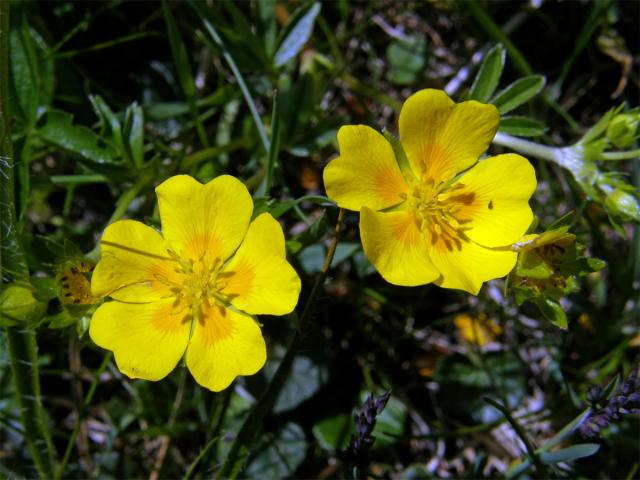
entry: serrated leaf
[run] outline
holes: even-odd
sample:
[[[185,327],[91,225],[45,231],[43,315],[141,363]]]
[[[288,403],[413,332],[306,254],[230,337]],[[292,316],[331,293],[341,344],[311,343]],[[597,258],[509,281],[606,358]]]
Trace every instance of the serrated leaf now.
[[[471,87],[469,94],[469,99],[485,102],[491,97],[498,85],[503,70],[505,59],[505,48],[499,43],[487,53],[481,65],[478,73]]]
[[[527,137],[536,137],[542,135],[547,129],[543,122],[527,117],[519,116],[511,116],[507,117],[501,118],[500,122],[499,131],[505,133],[518,136]]]
[[[316,18],[321,9],[321,4],[314,2],[301,7],[295,13],[283,32],[274,57],[274,67],[280,67],[296,56],[302,49],[304,45],[309,39],[312,33]]]
[[[79,155],[85,159],[101,164],[114,164],[119,162],[120,156],[116,149],[104,142],[101,138],[88,128],[84,126],[73,125],[73,115],[59,110],[49,110],[42,115],[37,124],[37,134],[44,140],[68,151]]]
[[[542,452],[540,455],[540,459],[543,463],[552,464],[571,461],[590,456],[596,453],[599,449],[601,445],[591,443],[573,445],[553,452]]]
[[[500,111],[502,115],[514,109],[528,101],[541,91],[545,84],[546,80],[544,76],[538,75],[532,75],[520,79],[514,82],[497,94],[491,101]]]

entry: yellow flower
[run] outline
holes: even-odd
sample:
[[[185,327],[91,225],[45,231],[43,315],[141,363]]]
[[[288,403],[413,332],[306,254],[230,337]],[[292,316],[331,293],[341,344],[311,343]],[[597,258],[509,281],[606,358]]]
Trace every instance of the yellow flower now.
[[[473,317],[467,313],[454,316],[454,325],[464,340],[468,342],[482,347],[495,340],[497,336],[501,334],[502,330],[498,324],[493,320],[489,318],[483,313]]]
[[[323,172],[327,193],[340,207],[361,212],[360,231],[365,254],[384,278],[392,284],[412,286],[433,282],[442,287],[460,289],[476,295],[484,281],[505,276],[515,265],[517,254],[508,247],[525,233],[533,218],[528,202],[536,186],[535,172],[527,159],[515,154],[498,155],[478,162],[479,157],[488,147],[499,125],[499,112],[494,106],[471,101],[456,104],[442,91],[428,89],[414,93],[403,105],[399,119],[399,137],[405,153],[396,155],[392,146],[380,133],[366,126],[343,126],[338,133],[340,156],[329,163]]]
[[[156,188],[162,227],[162,235],[152,228],[133,220],[118,221],[106,228],[101,243],[101,258],[92,276],[92,293],[98,297],[108,295],[114,300],[102,304],[93,315],[89,334],[96,344],[114,352],[118,368],[128,377],[158,380],[170,373],[186,351],[186,364],[197,382],[210,390],[219,391],[227,387],[237,375],[253,375],[264,365],[266,358],[265,342],[253,314],[283,315],[292,311],[297,302],[300,290],[300,278],[286,260],[284,237],[281,225],[269,214],[263,213],[252,221],[253,203],[247,188],[234,177],[223,175],[204,185],[189,176],[179,175],[170,178]]]

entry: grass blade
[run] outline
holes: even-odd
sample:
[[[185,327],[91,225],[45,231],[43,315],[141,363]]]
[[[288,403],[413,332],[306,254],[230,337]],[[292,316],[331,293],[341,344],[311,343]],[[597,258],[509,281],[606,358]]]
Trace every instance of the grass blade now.
[[[250,110],[264,148],[267,153],[270,151],[270,144],[263,125],[262,120],[259,114],[254,100],[240,71],[239,70],[233,58],[224,44],[220,36],[210,20],[206,11],[202,4],[193,1],[189,2],[201,18],[207,32],[210,36],[214,43],[222,52],[223,57],[229,65],[232,72],[236,79]]]

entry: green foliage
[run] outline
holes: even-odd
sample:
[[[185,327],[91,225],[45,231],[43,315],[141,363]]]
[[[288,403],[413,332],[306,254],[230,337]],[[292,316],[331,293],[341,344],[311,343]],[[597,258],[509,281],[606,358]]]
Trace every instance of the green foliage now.
[[[481,65],[469,92],[469,98],[481,102],[487,102],[491,97],[495,91],[499,83],[500,78],[502,74],[505,62],[505,50],[503,46],[498,44],[489,51],[485,57]]]
[[[514,245],[515,249],[520,252],[516,266],[511,276],[512,283],[518,304],[522,304],[526,300],[530,300],[539,308],[546,318],[560,328],[566,329],[568,325],[565,313],[559,302],[561,298],[571,293],[579,291],[579,277],[598,271],[605,267],[605,263],[601,260],[584,256],[585,247],[576,242],[575,235],[568,233],[569,227],[559,225],[560,221],[556,223],[540,235],[532,235],[531,239],[523,240]]]
[[[415,35],[410,37],[395,40],[390,43],[386,51],[386,55],[389,68],[387,75],[388,80],[393,84],[402,85],[413,84],[422,72],[426,61],[426,39],[424,35]]]
[[[634,4],[615,1],[531,5],[488,2],[218,2],[193,1],[184,3],[78,2],[2,3],[5,38],[0,96],[0,260],[3,282],[0,292],[0,379],[1,475],[10,477],[109,478],[314,477],[348,478],[353,475],[337,455],[356,433],[353,416],[368,394],[391,390],[391,398],[376,423],[368,470],[355,472],[359,477],[424,478],[552,477],[633,477],[638,423],[631,415],[605,430],[597,442],[584,443],[575,432],[584,417],[585,391],[638,363],[637,279],[640,275],[637,82],[632,71],[625,75],[624,52],[637,58]],[[207,392],[190,379],[183,364],[161,382],[130,380],[120,373],[112,356],[93,344],[86,333],[98,298],[82,304],[64,303],[62,270],[75,262],[95,263],[99,258],[98,241],[107,224],[124,217],[159,226],[154,187],[173,174],[189,174],[204,182],[223,173],[235,175],[248,185],[255,202],[254,216],[268,211],[284,226],[288,259],[303,278],[302,297],[295,313],[283,318],[259,317],[269,351],[266,368],[220,393]],[[402,288],[385,284],[362,252],[356,213],[347,213],[335,252],[330,246],[339,211],[322,189],[322,167],[339,152],[335,134],[343,124],[390,125],[384,133],[405,175],[411,168],[395,127],[403,99],[421,88],[444,88],[453,99],[493,103],[501,113],[500,130],[489,153],[517,152],[532,160],[539,184],[531,208],[547,230],[517,242],[518,260],[508,280],[488,283],[477,297],[433,286]],[[501,332],[483,347],[464,341],[453,320],[457,315],[481,315],[499,324]],[[597,39],[618,31],[615,49]],[[627,83],[612,105],[611,94],[624,79]],[[322,271],[332,251],[328,272]]]

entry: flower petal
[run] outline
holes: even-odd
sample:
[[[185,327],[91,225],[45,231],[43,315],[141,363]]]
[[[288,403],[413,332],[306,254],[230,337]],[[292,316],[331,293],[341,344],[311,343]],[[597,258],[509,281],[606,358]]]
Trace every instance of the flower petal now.
[[[432,262],[442,275],[434,283],[444,288],[459,289],[477,295],[483,283],[489,280],[506,276],[512,270],[516,263],[517,253],[509,250],[496,250],[483,247],[468,240],[462,240],[458,242],[445,242],[440,236],[430,247],[429,252]]]
[[[94,312],[90,325],[89,333],[93,341],[101,347],[114,352],[116,363],[120,371],[131,378],[140,378],[148,380],[160,380],[172,371],[184,353],[188,343],[192,317],[186,309],[181,311],[174,308],[174,299],[165,299],[160,301],[143,304],[131,304],[112,301],[103,304]]]
[[[250,225],[245,238],[238,250],[222,273],[226,286],[222,292],[230,298],[232,304],[239,309],[251,314],[260,314],[283,315],[291,312],[297,303],[301,287],[300,279],[286,259],[284,234],[280,225],[269,213],[262,213]]]
[[[169,288],[158,279],[162,277],[170,277],[175,274],[173,270],[174,266],[166,251],[164,242],[160,234],[152,228],[134,220],[121,220],[113,223],[105,229],[101,242],[101,258],[93,273],[91,281],[91,288],[94,296],[101,297],[108,295],[117,300],[142,303],[158,300],[169,293]]]
[[[266,346],[260,329],[255,320],[248,315],[234,311],[219,304],[204,309],[201,318],[195,322],[194,332],[188,346],[186,360],[188,368],[197,382],[201,385],[213,391],[220,391],[228,387],[238,375],[252,375],[261,369],[266,360]]]
[[[456,190],[456,195],[470,195],[473,199],[469,204],[462,207],[457,216],[471,221],[465,225],[472,227],[465,233],[469,238],[482,245],[489,247],[507,246],[517,241],[527,230],[533,219],[533,214],[528,202],[536,187],[535,171],[527,159],[515,154],[506,154],[489,158],[480,162],[461,177],[460,182],[464,187]]]
[[[156,188],[164,238],[174,251],[183,258],[198,259],[205,253],[212,259],[226,260],[239,246],[247,230],[253,209],[253,202],[245,185],[237,179],[228,175],[222,175],[203,185],[188,175],[179,175],[170,178]]]
[[[381,134],[369,127],[361,125],[350,125],[341,127],[338,133],[340,156],[331,161],[324,169],[323,177],[327,195],[342,208],[358,211],[364,206],[378,211],[398,204],[404,200],[407,187],[390,144]]]
[[[431,180],[436,183],[447,182],[456,175],[472,166],[487,149],[498,128],[499,120],[499,112],[495,106],[472,101],[456,104],[441,90],[425,89],[414,94],[407,99],[402,108],[399,119],[399,128],[400,138],[415,174],[426,181]]]
[[[429,258],[427,242],[425,234],[419,230],[413,213],[408,211],[376,212],[365,207],[361,210],[360,227],[361,238],[365,254],[385,280],[393,284],[405,286],[414,286],[429,283],[435,280],[439,275]]]

